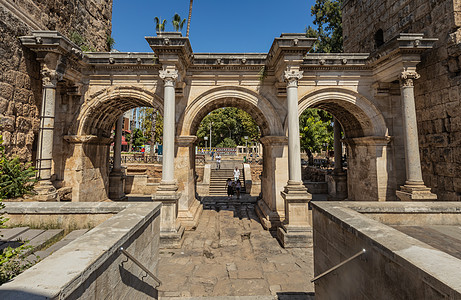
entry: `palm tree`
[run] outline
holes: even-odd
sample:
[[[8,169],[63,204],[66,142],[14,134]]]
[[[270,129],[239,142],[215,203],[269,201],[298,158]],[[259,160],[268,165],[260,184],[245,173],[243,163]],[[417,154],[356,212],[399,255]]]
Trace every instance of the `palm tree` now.
[[[166,19],[161,20],[161,18],[156,17],[154,18],[156,25],[156,30],[157,32],[161,32],[165,30],[166,23]]]
[[[190,23],[192,10],[193,0],[190,0],[190,3],[189,12],[187,26],[186,37],[189,37]]]
[[[173,18],[172,20],[172,24],[173,26],[176,31],[181,31],[183,27],[186,20],[187,19],[181,19],[180,15],[176,13]]]

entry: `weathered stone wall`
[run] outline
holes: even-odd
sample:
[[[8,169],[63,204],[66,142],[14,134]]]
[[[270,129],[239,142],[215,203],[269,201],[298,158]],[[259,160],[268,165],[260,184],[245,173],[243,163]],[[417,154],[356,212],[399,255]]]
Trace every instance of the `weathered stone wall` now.
[[[7,153],[17,155],[24,160],[30,160],[34,158],[36,136],[38,132],[41,101],[41,86],[39,66],[34,53],[22,47],[18,37],[28,35],[34,30],[57,30],[66,35],[76,32],[85,39],[89,47],[99,51],[107,50],[106,40],[111,31],[112,0],[26,0],[22,1],[0,0],[0,133],[3,137]]]
[[[344,1],[343,12],[344,52],[372,52],[378,49],[375,40],[375,34],[380,28],[383,32],[384,43],[388,41],[402,32],[415,33],[424,33],[426,37],[431,37],[439,39],[434,48],[423,55],[423,60],[418,66],[418,71],[421,76],[415,83],[415,94],[423,176],[424,182],[436,192],[439,200],[461,200],[461,121],[460,87],[461,75],[461,0],[420,1],[414,0],[392,1],[371,0],[373,1],[354,0]]]
[[[365,249],[366,253],[352,260],[345,265],[319,279],[315,283],[315,297],[321,299],[456,299],[460,297],[459,280],[452,275],[461,265],[460,260],[390,227],[368,218],[368,213],[396,215],[401,214],[401,219],[411,216],[413,212],[426,212],[434,217],[436,211],[440,213],[443,209],[432,207],[428,209],[421,205],[409,208],[408,202],[402,205],[397,202],[368,202],[364,205],[359,202],[339,202],[319,202],[312,202],[313,210],[314,270],[315,277]],[[359,214],[357,210],[368,211]]]

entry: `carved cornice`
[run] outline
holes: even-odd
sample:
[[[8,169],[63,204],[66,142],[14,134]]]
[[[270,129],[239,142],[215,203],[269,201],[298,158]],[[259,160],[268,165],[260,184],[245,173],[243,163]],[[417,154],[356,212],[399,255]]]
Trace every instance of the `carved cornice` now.
[[[274,145],[287,145],[288,143],[288,137],[286,136],[264,136],[260,138],[260,142],[265,146]]]
[[[406,70],[399,74],[399,78],[401,86],[404,87],[413,87],[414,85],[413,80],[419,79],[421,75],[414,71],[408,71]]]
[[[385,146],[391,142],[393,138],[392,136],[367,136],[363,137],[353,138],[348,138],[342,139],[342,141],[350,146],[357,145],[372,146],[370,145],[379,146]]]
[[[284,74],[282,80],[286,82],[287,83],[287,87],[297,87],[298,85],[298,80],[300,80],[303,76],[303,71],[287,70],[283,72],[285,73]]]
[[[189,147],[193,145],[197,139],[197,136],[176,136],[176,142],[177,146],[182,147]]]
[[[99,136],[91,135],[67,135],[63,137],[67,142],[75,144],[82,144],[86,143],[93,144],[103,144],[107,145],[113,142],[113,138],[97,137]]]

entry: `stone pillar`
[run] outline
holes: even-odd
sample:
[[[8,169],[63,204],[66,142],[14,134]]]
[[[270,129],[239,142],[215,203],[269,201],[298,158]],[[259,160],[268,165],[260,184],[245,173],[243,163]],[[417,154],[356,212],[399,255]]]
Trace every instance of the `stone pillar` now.
[[[300,143],[299,134],[298,101],[298,80],[302,78],[302,72],[297,70],[290,70],[284,72],[284,79],[287,83],[288,128],[288,158],[289,162],[288,166],[289,172],[289,176],[287,185],[281,194],[285,202],[285,219],[281,227],[278,227],[277,236],[284,247],[306,247],[312,245],[312,232],[310,212],[309,213],[308,202],[312,199],[312,195],[308,193],[302,182],[301,171]]]
[[[343,172],[342,161],[342,153],[341,132],[341,126],[336,118],[334,120],[334,160],[335,158],[334,171],[336,173],[341,173]]]
[[[151,195],[153,200],[162,202],[160,232],[161,247],[166,248],[180,248],[182,244],[184,229],[178,219],[178,201],[182,195],[178,191],[178,186],[174,176],[175,130],[175,83],[178,76],[178,72],[174,68],[168,67],[160,71],[159,77],[164,80],[164,115],[163,138],[163,150],[162,173],[162,179],[155,195]]]
[[[417,125],[414,92],[414,86],[413,81],[421,77],[418,73],[410,71],[404,71],[399,75],[401,92],[404,142],[406,173],[406,181],[404,186],[401,186],[401,191],[397,191],[397,195],[402,201],[421,200],[436,200],[437,196],[431,193],[429,188],[425,187],[422,177],[419,149]]]
[[[38,139],[37,156],[36,161],[37,175],[39,181],[35,189],[38,194],[35,198],[39,201],[57,201],[58,200],[57,192],[51,181],[52,171],[53,146],[55,113],[56,91],[58,76],[56,71],[43,67],[41,71],[42,77],[42,94],[43,94],[40,118],[40,123]]]
[[[341,131],[341,125],[335,117],[334,122],[334,145],[335,165],[333,173],[331,175],[327,175],[326,179],[328,186],[328,200],[343,200],[347,198],[347,176],[343,169],[342,164],[342,154]]]
[[[109,199],[116,201],[121,201],[128,200],[124,192],[125,186],[125,175],[122,170],[121,165],[121,148],[122,136],[123,118],[123,114],[116,120],[115,131],[114,149],[113,163],[113,167],[111,172],[109,176]]]
[[[260,140],[263,146],[263,172],[261,178],[261,199],[257,201],[256,212],[262,224],[265,229],[275,230],[281,226],[281,222],[285,219],[285,202],[280,193],[284,190],[284,186],[288,179],[287,149],[288,140],[286,136],[263,136]]]
[[[178,203],[178,218],[181,224],[188,230],[197,226],[199,218],[203,209],[203,207],[200,202],[196,197],[195,170],[195,142],[197,138],[196,136],[178,136],[176,138],[177,154],[175,160],[175,169],[176,171],[175,176],[178,182],[178,185],[181,191],[181,196]]]

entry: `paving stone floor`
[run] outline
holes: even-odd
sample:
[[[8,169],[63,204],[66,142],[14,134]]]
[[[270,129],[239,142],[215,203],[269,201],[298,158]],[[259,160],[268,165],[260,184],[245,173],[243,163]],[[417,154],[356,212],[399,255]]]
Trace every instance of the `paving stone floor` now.
[[[193,299],[189,297],[209,297],[213,299],[231,299],[223,296],[256,296],[254,297],[230,297],[234,299],[313,299],[314,286],[309,282],[313,277],[313,253],[312,248],[295,249],[283,249],[269,231],[265,231],[259,222],[254,210],[254,204],[248,203],[225,204],[221,203],[213,206],[207,205],[208,209],[204,209],[196,231],[186,231],[183,247],[179,249],[164,249],[160,251],[159,276],[163,283],[159,290],[160,299]]]

